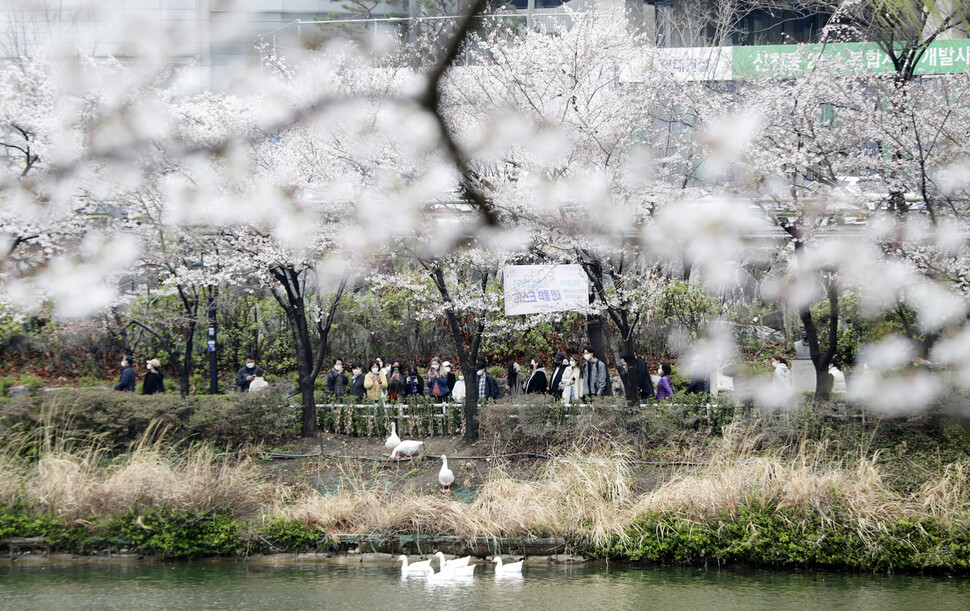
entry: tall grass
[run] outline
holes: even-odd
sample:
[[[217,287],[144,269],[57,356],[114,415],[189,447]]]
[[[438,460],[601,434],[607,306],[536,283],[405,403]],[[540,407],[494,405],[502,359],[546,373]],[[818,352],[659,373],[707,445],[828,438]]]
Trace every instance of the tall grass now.
[[[82,439],[48,430],[36,458],[29,462],[16,457],[16,451],[0,452],[0,499],[8,506],[16,505],[73,519],[115,515],[158,508],[179,512],[231,512],[235,517],[292,520],[327,533],[452,534],[470,538],[484,536],[568,536],[573,542],[600,545],[615,537],[626,537],[639,516],[649,514],[708,524],[728,522],[746,510],[789,508],[823,520],[838,519],[865,537],[904,517],[930,515],[947,522],[970,512],[970,465],[956,463],[915,495],[906,496],[891,490],[873,456],[839,456],[824,444],[806,444],[769,453],[759,450],[759,439],[739,427],[727,427],[718,446],[706,452],[704,466],[683,467],[646,492],[637,492],[635,465],[629,453],[612,446],[595,451],[576,450],[550,460],[529,478],[517,478],[500,466],[493,466],[470,504],[442,495],[375,485],[370,474],[345,471],[340,488],[333,494],[322,494],[310,488],[276,483],[255,461],[220,455],[209,444],[166,445],[164,427],[154,426],[126,453],[112,457],[96,439]]]
[[[77,437],[45,426],[37,460],[27,464],[16,458],[13,449],[0,453],[0,497],[8,505],[17,504],[70,519],[101,515],[118,515],[130,510],[165,508],[180,512],[230,511],[237,516],[253,515],[277,496],[278,488],[266,480],[253,461],[238,461],[219,455],[209,444],[169,445],[164,444],[166,429],[156,424],[150,427],[136,444],[120,456],[112,456],[97,438]]]

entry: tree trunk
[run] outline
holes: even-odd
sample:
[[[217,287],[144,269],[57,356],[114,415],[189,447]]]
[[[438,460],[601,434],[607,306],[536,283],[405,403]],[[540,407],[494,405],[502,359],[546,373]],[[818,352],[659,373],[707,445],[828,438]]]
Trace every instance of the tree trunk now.
[[[606,365],[608,363],[605,337],[604,336],[604,322],[601,314],[589,314],[586,316],[587,326],[587,332],[589,339],[595,357]],[[612,396],[612,387],[611,380],[607,367],[607,381],[603,396]]]
[[[833,381],[828,373],[828,367],[831,362],[837,348],[838,314],[838,290],[836,281],[833,273],[828,280],[827,292],[829,304],[829,344],[825,352],[821,351],[818,334],[818,329],[810,310],[810,306],[803,307],[799,313],[804,327],[811,357],[816,375],[815,399],[820,401],[829,400]]]
[[[623,339],[623,348],[627,361],[627,366],[626,370],[622,375],[624,386],[625,397],[628,405],[632,407],[639,405],[640,401],[638,382],[638,375],[636,357],[633,335],[631,334]]]
[[[182,356],[182,365],[179,369],[180,387],[180,393],[183,398],[187,396],[190,392],[190,381],[193,359],[194,335],[196,324],[194,320],[188,324],[184,333],[184,352]]]
[[[275,268],[271,271],[287,292],[285,298],[274,289],[272,293],[284,311],[293,334],[297,361],[298,383],[302,401],[302,416],[301,437],[314,437],[317,432],[316,406],[314,394],[315,371],[312,345],[306,315],[305,299],[298,272],[290,267],[285,268]]]
[[[467,373],[476,371],[475,367],[485,326],[480,317],[472,336],[471,351],[467,350],[462,336],[460,323],[447,287],[441,268],[434,264],[430,270],[432,279],[447,306],[445,311],[447,319],[451,328],[452,340],[463,371]],[[463,439],[469,442],[475,442],[479,436],[478,407],[478,388],[473,375],[466,375],[464,411],[465,431]],[[483,293],[488,280],[487,272],[482,279]]]

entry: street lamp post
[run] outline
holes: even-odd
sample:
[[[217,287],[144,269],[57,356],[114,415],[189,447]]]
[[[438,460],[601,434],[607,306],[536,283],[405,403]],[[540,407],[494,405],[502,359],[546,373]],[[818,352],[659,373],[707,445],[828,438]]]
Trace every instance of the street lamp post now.
[[[216,308],[217,286],[209,284],[208,289],[207,311],[209,324],[207,335],[206,350],[208,354],[210,384],[209,393],[213,395],[219,394],[218,371],[218,358],[217,325]],[[199,261],[195,262],[189,267],[192,269],[205,269],[204,259]]]

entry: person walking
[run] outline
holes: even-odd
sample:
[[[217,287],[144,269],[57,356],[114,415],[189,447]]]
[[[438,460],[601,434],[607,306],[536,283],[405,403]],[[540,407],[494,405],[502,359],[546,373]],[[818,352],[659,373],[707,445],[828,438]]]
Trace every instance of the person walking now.
[[[347,374],[344,370],[342,359],[335,359],[333,367],[327,373],[327,393],[341,400],[346,393],[349,381]]]
[[[114,390],[126,392],[135,392],[136,388],[136,377],[133,365],[133,357],[126,355],[121,362],[121,368],[120,379]]]
[[[243,367],[238,370],[235,383],[241,392],[247,392],[251,383],[255,378],[254,372],[256,364],[255,359],[251,354],[247,354],[245,358],[245,363]]]
[[[562,375],[559,387],[564,405],[569,405],[570,403],[579,399],[581,391],[581,369],[578,358],[573,354],[569,359],[568,363]]]
[[[562,392],[562,384],[563,376],[568,366],[568,362],[564,353],[557,353],[554,357],[555,368],[552,375],[548,390],[549,394],[556,396],[560,396]]]
[[[520,364],[514,360],[508,364],[505,390],[509,397],[516,397],[521,395],[523,391],[523,383]]]
[[[381,401],[382,397],[382,392],[388,388],[387,376],[381,370],[380,364],[376,361],[370,362],[370,370],[365,376],[363,385],[368,399],[376,403]]]
[[[476,383],[478,387],[478,401],[480,405],[485,403],[489,399],[494,400],[498,400],[498,384],[487,370],[485,359],[480,357],[476,363]]]
[[[787,360],[777,352],[772,357],[772,365],[774,370],[772,383],[777,389],[785,393],[790,393],[792,388],[791,373],[787,365]]]
[[[535,394],[539,393],[544,394],[548,392],[548,383],[546,373],[542,365],[541,359],[537,357],[533,357],[530,363],[532,372],[526,384],[525,390],[525,394]]]
[[[147,362],[147,372],[143,383],[142,392],[143,395],[150,395],[158,393],[165,393],[164,382],[164,377],[160,369],[161,365],[159,359],[152,359]]]
[[[845,374],[841,371],[841,363],[835,360],[829,363],[828,373],[832,376],[832,383],[831,394],[843,394],[847,392]]]
[[[651,377],[649,373],[649,369],[643,358],[625,354],[621,356],[621,365],[626,371],[631,367],[636,367],[636,373],[638,393],[641,400],[653,398],[655,394]],[[626,383],[625,377],[623,378],[624,384]]]
[[[596,358],[591,346],[588,345],[583,347],[583,357],[585,364],[582,375],[582,397],[589,398],[603,396],[607,388],[607,371],[606,364]]]
[[[662,400],[667,399],[673,396],[675,392],[670,380],[671,366],[669,363],[661,363],[658,373],[660,377],[657,386],[656,396],[657,400]]]

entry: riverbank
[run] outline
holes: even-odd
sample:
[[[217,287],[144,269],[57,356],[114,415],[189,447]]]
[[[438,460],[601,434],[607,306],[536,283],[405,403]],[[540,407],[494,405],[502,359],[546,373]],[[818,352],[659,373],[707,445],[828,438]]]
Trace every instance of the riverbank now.
[[[204,444],[166,444],[160,431],[150,432],[128,452],[112,453],[93,442],[52,431],[26,455],[9,450],[0,455],[0,539],[40,538],[44,543],[31,551],[99,555],[124,553],[167,558],[256,555],[278,553],[429,553],[435,545],[455,554],[543,553],[520,542],[554,541],[547,552],[639,564],[727,565],[840,568],[849,570],[970,572],[970,489],[966,431],[950,420],[930,417],[826,428],[794,416],[785,429],[777,419],[730,423],[719,436],[701,431],[670,433],[660,441],[635,447],[611,436],[484,441],[469,447],[456,438],[434,438],[430,454],[448,452],[458,480],[451,496],[435,490],[439,460],[427,457],[404,463],[386,461],[379,439],[334,437],[288,442],[277,447],[225,453]],[[278,462],[264,457],[271,454],[301,457]],[[511,457],[526,448],[542,451]]]

